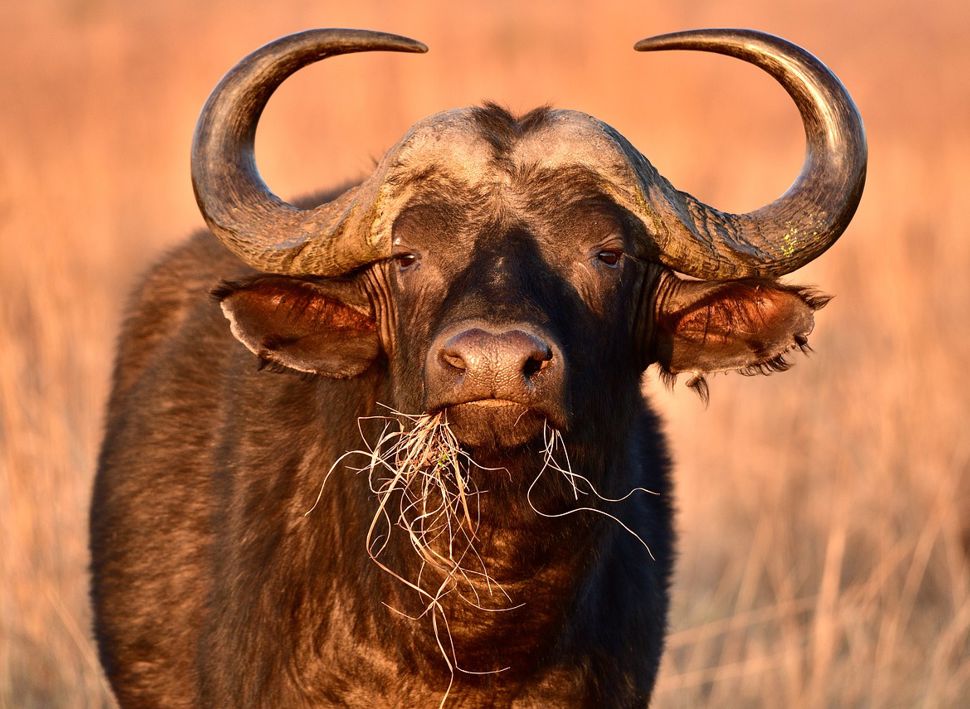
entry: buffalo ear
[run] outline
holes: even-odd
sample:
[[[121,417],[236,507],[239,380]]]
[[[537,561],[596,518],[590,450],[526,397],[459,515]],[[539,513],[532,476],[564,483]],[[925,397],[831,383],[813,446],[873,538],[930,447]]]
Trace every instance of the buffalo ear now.
[[[663,374],[673,376],[684,371],[694,374],[691,384],[706,399],[705,373],[737,371],[747,374],[783,371],[789,367],[785,354],[795,348],[806,350],[814,322],[813,312],[826,304],[831,298],[808,288],[784,285],[772,280],[751,279],[723,282],[686,281],[666,273],[659,288],[655,310],[652,343],[652,359],[660,365]]]
[[[259,276],[240,282],[225,282],[211,291],[230,323],[232,334],[263,361],[298,371],[334,378],[351,378],[364,372],[379,355],[379,342],[377,324],[369,302],[352,280],[332,279],[313,281],[281,276]]]

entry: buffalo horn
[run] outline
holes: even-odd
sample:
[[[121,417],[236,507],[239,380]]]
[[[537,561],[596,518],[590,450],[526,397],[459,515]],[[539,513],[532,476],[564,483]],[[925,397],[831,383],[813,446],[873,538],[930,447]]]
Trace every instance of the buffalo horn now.
[[[861,115],[839,79],[813,55],[782,39],[755,30],[715,29],[671,33],[642,40],[634,46],[639,52],[678,49],[697,50],[729,55],[757,65],[777,80],[794,100],[804,125],[807,143],[806,157],[797,179],[784,195],[758,210],[743,214],[723,213],[662,181],[661,192],[675,218],[667,221],[669,231],[660,242],[661,260],[671,268],[703,279],[726,279],[754,276],[773,277],[789,273],[818,257],[842,235],[858,206],[866,178],[867,146]]]
[[[241,259],[258,270],[281,273],[341,274],[386,255],[386,244],[375,243],[367,227],[375,207],[374,192],[366,182],[313,209],[301,209],[276,197],[264,184],[254,162],[254,140],[258,120],[270,96],[285,79],[304,66],[331,56],[366,51],[426,52],[426,46],[414,40],[386,33],[340,29],[317,29],[283,37],[250,54],[228,72],[211,94],[199,118],[192,147],[192,178],[197,201],[210,230]]]

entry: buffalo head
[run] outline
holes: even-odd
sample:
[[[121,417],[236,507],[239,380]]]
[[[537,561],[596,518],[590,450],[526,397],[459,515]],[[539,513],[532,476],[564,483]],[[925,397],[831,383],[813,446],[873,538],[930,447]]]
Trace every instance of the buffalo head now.
[[[860,116],[842,85],[816,58],[786,41],[756,32],[733,30],[692,31],[642,40],[636,50],[694,49],[731,55],[761,67],[780,82],[798,105],[807,136],[807,158],[792,188],[774,202],[747,214],[724,213],[673,187],[620,133],[594,117],[575,111],[540,108],[518,118],[493,105],[447,111],[420,121],[387,153],[370,176],[333,199],[308,209],[292,205],[271,194],[257,173],[253,150],[256,125],[267,100],[285,78],[309,63],[337,54],[376,50],[424,52],[423,44],[394,35],[348,30],[318,30],[285,37],[244,58],[215,89],[200,118],[192,154],[193,179],[199,205],[212,232],[259,274],[216,291],[236,337],[259,357],[289,369],[335,378],[355,377],[378,365],[388,368],[388,404],[403,412],[445,412],[460,441],[473,449],[508,449],[531,441],[547,421],[563,432],[603,419],[637,393],[641,372],[653,362],[666,374],[689,372],[702,390],[704,372],[780,368],[787,350],[805,345],[822,298],[774,280],[816,258],[842,234],[857,207],[865,181],[866,145]]]

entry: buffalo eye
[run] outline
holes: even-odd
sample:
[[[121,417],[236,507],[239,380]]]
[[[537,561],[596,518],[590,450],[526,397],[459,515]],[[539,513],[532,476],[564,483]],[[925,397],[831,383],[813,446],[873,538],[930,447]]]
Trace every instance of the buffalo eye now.
[[[410,252],[401,252],[393,255],[393,258],[400,271],[408,270],[416,264],[418,260],[417,254]]]
[[[603,249],[596,254],[596,258],[601,262],[607,266],[613,268],[617,267],[623,255],[622,250],[616,249]]]

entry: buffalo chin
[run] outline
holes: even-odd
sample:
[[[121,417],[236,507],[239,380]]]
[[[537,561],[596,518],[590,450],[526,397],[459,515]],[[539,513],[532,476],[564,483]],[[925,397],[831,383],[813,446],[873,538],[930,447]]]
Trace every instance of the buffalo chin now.
[[[453,405],[447,408],[446,413],[449,426],[462,445],[475,449],[497,450],[514,448],[522,446],[540,435],[547,418],[543,413],[516,402],[498,399],[488,399]]]

